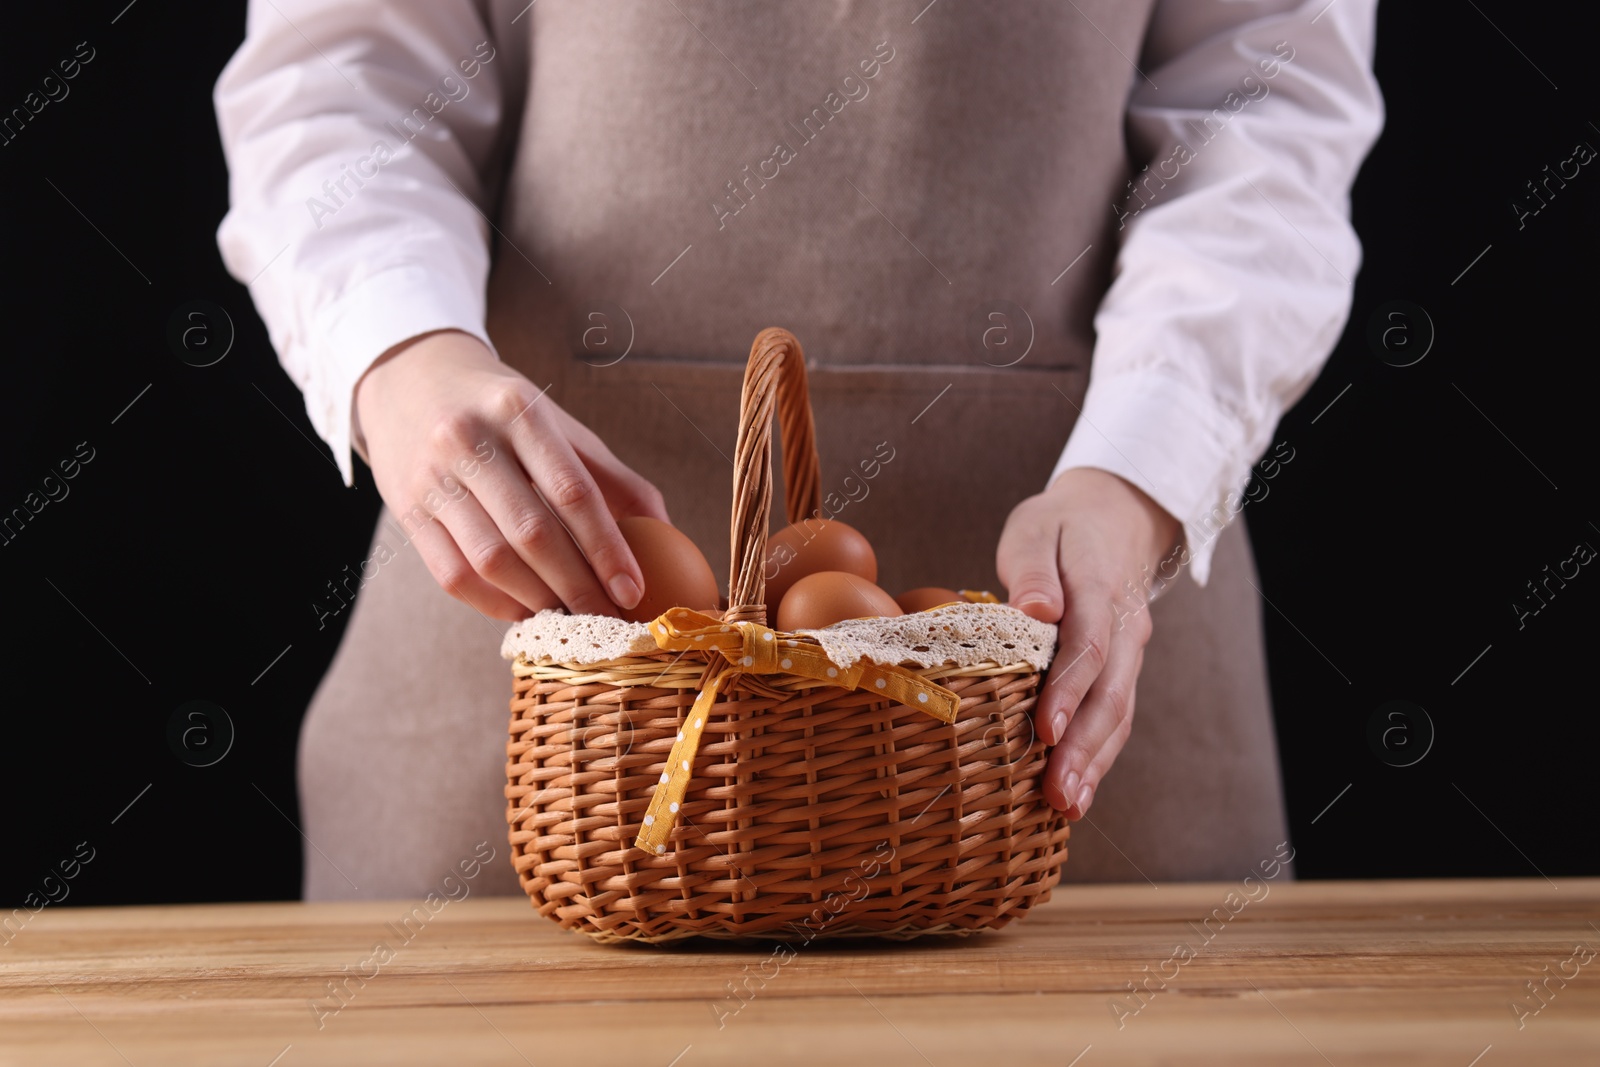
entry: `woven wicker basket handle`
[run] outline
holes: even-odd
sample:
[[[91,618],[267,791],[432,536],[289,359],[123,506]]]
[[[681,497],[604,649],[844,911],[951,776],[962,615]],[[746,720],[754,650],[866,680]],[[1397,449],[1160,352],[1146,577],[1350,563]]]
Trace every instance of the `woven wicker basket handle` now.
[[[729,606],[725,620],[766,623],[764,569],[772,493],[771,424],[775,409],[781,434],[787,518],[791,524],[820,511],[820,482],[819,465],[803,350],[793,334],[779,326],[764,329],[754,340],[744,378],[734,467]]]

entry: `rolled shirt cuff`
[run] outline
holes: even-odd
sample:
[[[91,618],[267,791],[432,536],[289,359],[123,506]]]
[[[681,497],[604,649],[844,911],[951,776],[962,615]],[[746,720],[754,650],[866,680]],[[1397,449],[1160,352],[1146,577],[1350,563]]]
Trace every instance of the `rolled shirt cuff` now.
[[[1215,399],[1176,377],[1151,369],[1091,378],[1083,408],[1049,480],[1072,468],[1095,468],[1115,473],[1143,491],[1182,523],[1186,547],[1177,559],[1199,585],[1206,583],[1217,536],[1242,508],[1252,461],[1243,426],[1219,410]],[[1167,568],[1162,577],[1174,577]]]
[[[346,485],[353,485],[352,449],[360,448],[365,459],[364,443],[353,439],[355,386],[364,373],[385,351],[422,334],[449,329],[464,331],[494,350],[484,327],[484,294],[469,283],[418,264],[390,268],[364,279],[317,312],[310,329],[312,352],[295,353],[284,359],[285,364],[316,368],[316,373],[302,383],[307,411],[314,429],[329,446]]]

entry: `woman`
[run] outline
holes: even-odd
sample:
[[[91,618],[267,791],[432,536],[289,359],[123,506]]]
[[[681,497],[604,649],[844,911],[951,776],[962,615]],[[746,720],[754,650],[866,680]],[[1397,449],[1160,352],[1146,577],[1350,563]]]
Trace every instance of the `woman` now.
[[[884,586],[1004,587],[1012,603],[1060,626],[1060,647],[1035,723],[1052,750],[1047,796],[1090,830],[1076,834],[1068,879],[1235,877],[1271,857],[1287,836],[1264,673],[1241,493],[1281,414],[1314,379],[1346,317],[1360,250],[1348,222],[1348,185],[1382,122],[1370,64],[1375,0],[1028,3],[989,13],[975,3],[766,5],[278,0],[251,6],[247,39],[217,84],[217,108],[232,175],[232,206],[218,237],[231,272],[249,284],[279,353],[349,482],[352,448],[368,461],[386,505],[372,548],[379,561],[304,724],[300,759],[309,898],[417,895],[503,828],[502,778],[507,671],[497,655],[503,623],[549,607],[610,614],[637,601],[641,578],[614,521],[635,513],[672,519],[727,573],[729,462],[742,362],[761,327],[787,325],[806,346],[825,482],[876,456],[893,456],[840,515],[878,546]],[[517,892],[509,866],[491,890]]]

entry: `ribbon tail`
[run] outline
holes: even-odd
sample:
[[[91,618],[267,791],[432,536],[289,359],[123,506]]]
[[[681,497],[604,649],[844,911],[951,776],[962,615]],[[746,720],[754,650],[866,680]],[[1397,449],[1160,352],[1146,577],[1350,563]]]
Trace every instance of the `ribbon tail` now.
[[[955,721],[961,703],[956,694],[900,666],[875,664],[864,658],[843,669],[830,661],[819,647],[796,642],[765,627],[743,622],[736,629],[695,612],[675,607],[650,624],[658,646],[665,650],[702,649],[720,654],[728,663],[710,677],[696,698],[672,749],[646,810],[634,844],[651,855],[664,855],[693,775],[693,767],[705,725],[725,679],[737,674],[791,673],[849,690],[864,690],[920,711],[948,724]]]
[[[653,856],[666,852],[666,844],[692,777],[692,769],[705,723],[725,677],[734,672],[722,671],[712,676],[703,690],[697,697],[668,757],[667,770],[662,773],[644,817],[635,845]]]

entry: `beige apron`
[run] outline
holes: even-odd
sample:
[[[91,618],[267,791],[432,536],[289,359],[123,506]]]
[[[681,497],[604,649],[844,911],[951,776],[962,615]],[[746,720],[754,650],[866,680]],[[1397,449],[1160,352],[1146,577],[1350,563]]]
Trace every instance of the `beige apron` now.
[[[508,57],[526,69],[527,97],[514,108],[490,299],[490,333],[500,353],[664,492],[673,520],[702,546],[725,583],[739,377],[754,334],[769,324],[791,328],[807,350],[826,505],[876,545],[886,589],[933,584],[998,589],[993,554],[1009,510],[1045,485],[1087,386],[1094,309],[1105,290],[1116,241],[1112,208],[1129,171],[1121,125],[1128,83],[1150,2],[1009,8],[1003,20],[953,0],[917,13],[855,4],[749,6],[731,17],[698,6],[544,2],[529,11],[530,35]],[[443,595],[409,546],[362,590],[343,643],[307,715],[299,751],[308,899],[424,894],[486,839],[504,854],[504,746],[510,678],[497,650],[504,626]],[[1156,604],[1132,737],[1073,842],[1066,879],[1239,878],[1273,855],[1286,832],[1248,545],[1239,523],[1221,537],[1208,589],[1184,581]],[[492,864],[479,891],[517,893],[510,863]],[[403,539],[386,509],[375,538],[395,551]]]

